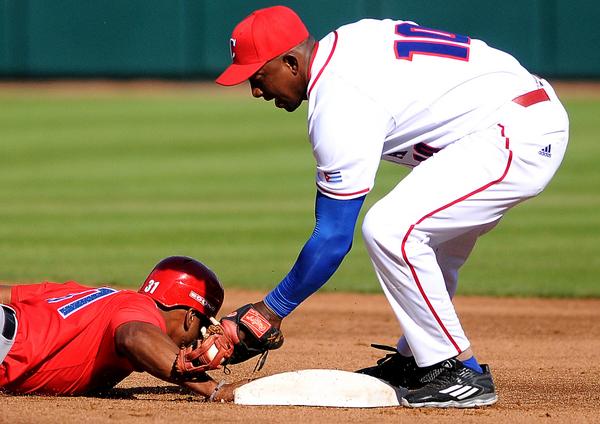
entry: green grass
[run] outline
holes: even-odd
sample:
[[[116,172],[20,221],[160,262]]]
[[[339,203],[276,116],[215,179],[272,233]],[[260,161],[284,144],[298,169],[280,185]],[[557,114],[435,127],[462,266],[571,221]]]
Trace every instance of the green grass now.
[[[305,109],[294,114],[285,113],[264,102],[198,90],[192,92],[85,94],[64,95],[11,91],[0,94],[0,281],[76,280],[90,284],[108,283],[136,287],[160,258],[174,254],[193,255],[213,268],[227,287],[270,289],[286,274],[313,228],[314,164],[306,134]],[[574,100],[567,102],[572,122],[572,137],[567,156],[554,181],[543,194],[510,212],[496,230],[482,238],[462,273],[459,294],[570,296],[600,296],[600,230],[600,144],[596,138],[600,131],[600,101]],[[325,290],[376,292],[380,291],[358,231],[353,250]],[[374,193],[368,197],[367,206],[375,202],[407,172],[403,168],[383,163]]]

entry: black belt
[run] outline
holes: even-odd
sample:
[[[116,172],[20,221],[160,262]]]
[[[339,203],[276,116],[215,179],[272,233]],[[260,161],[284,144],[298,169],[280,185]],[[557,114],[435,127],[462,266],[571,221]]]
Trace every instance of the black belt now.
[[[4,314],[4,325],[2,329],[2,336],[8,340],[12,340],[15,336],[16,324],[16,319],[15,312],[10,308],[2,305],[2,309]]]

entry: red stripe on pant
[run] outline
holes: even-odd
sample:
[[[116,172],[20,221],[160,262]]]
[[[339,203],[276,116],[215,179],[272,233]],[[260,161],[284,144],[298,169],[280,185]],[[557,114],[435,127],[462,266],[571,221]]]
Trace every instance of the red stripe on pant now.
[[[429,300],[424,290],[420,280],[414,267],[411,263],[405,249],[407,240],[415,226],[439,212],[452,206],[472,196],[485,190],[493,185],[501,182],[506,176],[512,162],[513,153],[509,149],[509,155],[505,169],[501,177],[453,201],[427,214],[418,220],[415,224],[411,225],[404,237],[402,243],[402,254],[403,258],[409,267],[412,275],[418,288],[430,311],[448,339],[452,344],[456,350],[458,355],[462,352],[458,345],[445,326],[439,317],[433,306]],[[508,147],[509,141],[507,137],[504,136],[504,126],[499,124],[502,132],[502,136],[505,137],[505,143],[507,149]]]

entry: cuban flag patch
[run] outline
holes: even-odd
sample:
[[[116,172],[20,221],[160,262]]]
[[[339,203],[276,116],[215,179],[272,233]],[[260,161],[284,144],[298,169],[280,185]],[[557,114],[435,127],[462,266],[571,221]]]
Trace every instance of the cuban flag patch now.
[[[332,172],[323,172],[324,178],[325,181],[331,183],[341,183],[342,181],[342,176],[341,171],[334,171]]]

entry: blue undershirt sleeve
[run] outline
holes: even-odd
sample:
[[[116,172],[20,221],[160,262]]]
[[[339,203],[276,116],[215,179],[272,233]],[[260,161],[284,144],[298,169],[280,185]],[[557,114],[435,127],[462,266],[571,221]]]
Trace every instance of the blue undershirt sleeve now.
[[[314,230],[311,236],[304,246],[291,270],[286,276],[264,299],[265,304],[278,315],[282,318],[287,316],[303,301],[325,284],[337,269],[352,246],[354,230],[359,213],[366,196],[354,199],[344,200],[332,199],[317,191],[315,206],[315,215],[316,221]]]

